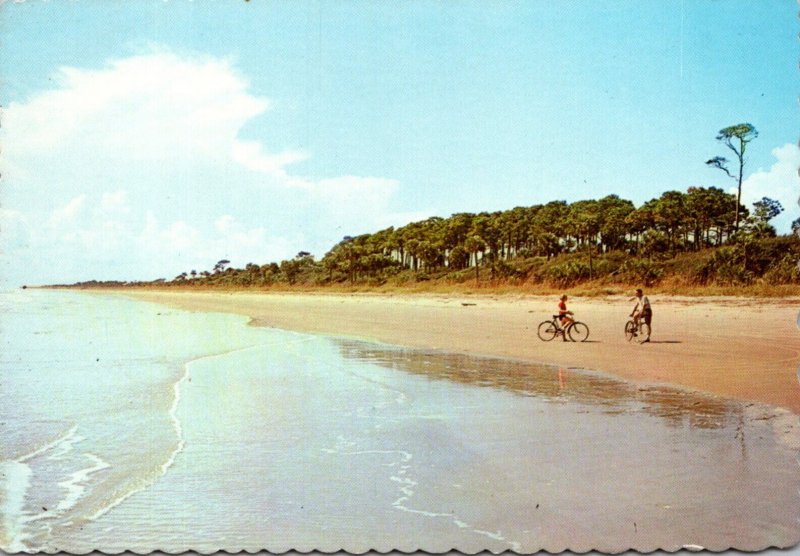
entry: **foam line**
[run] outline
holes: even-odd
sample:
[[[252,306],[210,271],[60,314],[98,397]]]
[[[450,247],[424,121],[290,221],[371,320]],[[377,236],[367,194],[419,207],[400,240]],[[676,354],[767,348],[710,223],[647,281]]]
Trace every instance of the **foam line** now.
[[[11,552],[20,552],[30,549],[24,544],[26,524],[39,518],[24,517],[24,506],[27,492],[30,486],[30,478],[32,474],[32,470],[26,462],[39,456],[55,450],[49,459],[61,459],[68,453],[73,450],[73,445],[83,440],[83,437],[77,435],[77,425],[73,425],[62,435],[32,451],[13,460],[0,464],[0,477],[6,478],[0,482],[0,490],[4,495],[4,502],[0,508],[0,514],[3,518],[3,528],[5,535],[0,541],[8,544],[0,546],[3,550]]]
[[[145,481],[140,485],[124,493],[88,517],[91,522],[98,519],[122,503],[134,494],[147,488],[167,473],[168,469],[174,464],[178,456],[183,450],[185,446],[185,441],[182,423],[176,414],[182,397],[181,392],[181,386],[190,376],[190,368],[193,364],[207,360],[224,357],[233,354],[247,351],[262,347],[260,344],[204,356],[189,361],[184,364],[184,371],[180,378],[173,384],[173,400],[168,413],[177,437],[177,443],[175,448],[161,466],[159,476],[151,480]]]
[[[405,505],[415,494],[413,487],[417,486],[418,482],[406,476],[411,467],[409,463],[413,458],[412,454],[403,450],[367,450],[344,452],[328,449],[322,449],[327,453],[337,453],[343,455],[388,454],[398,454],[402,455],[402,460],[383,465],[390,466],[395,466],[399,464],[399,469],[396,474],[389,477],[390,481],[397,483],[401,496],[390,504],[396,509],[404,512],[436,518],[449,518],[452,523],[460,529],[469,531],[508,544],[512,551],[521,552],[523,546],[519,542],[506,538],[501,531],[491,532],[479,529],[460,519],[453,513],[442,513],[416,509]],[[338,444],[346,443],[344,437],[338,436]]]
[[[147,488],[159,478],[164,475],[167,471],[174,463],[179,453],[183,450],[185,443],[182,424],[177,416],[177,411],[181,398],[181,384],[190,377],[189,365],[198,359],[188,362],[184,366],[184,371],[180,378],[173,385],[173,400],[168,413],[177,437],[177,443],[174,449],[170,453],[166,460],[160,467],[160,475],[151,481],[146,481],[142,484],[131,489],[118,497],[89,516],[88,520],[93,521],[98,519],[122,503],[134,494]]]
[[[109,467],[109,464],[94,454],[83,454],[95,464],[72,474],[68,480],[58,483],[59,486],[67,490],[67,496],[56,506],[56,510],[65,511],[73,507],[81,497],[85,490],[85,485],[82,484],[89,476],[96,472]]]
[[[20,457],[15,460],[18,463],[23,463],[54,448],[64,442],[69,443],[72,438],[75,434],[77,430],[77,425],[73,425],[66,433],[52,441],[29,453]]]
[[[178,440],[176,447],[161,467],[162,475],[166,473],[169,468],[173,465],[177,456],[183,449],[185,445],[185,441],[182,424],[180,420],[177,416],[177,411],[181,398],[181,385],[189,378],[190,374],[189,366],[191,362],[184,365],[184,372],[180,379],[173,384],[173,401],[168,412]]]
[[[0,484],[5,495],[3,503],[0,507],[5,537],[0,537],[0,549],[11,553],[25,551],[29,548],[23,543],[24,535],[24,526],[22,517],[25,500],[25,496],[30,484],[30,478],[32,471],[29,466],[19,461],[8,461],[0,463]]]

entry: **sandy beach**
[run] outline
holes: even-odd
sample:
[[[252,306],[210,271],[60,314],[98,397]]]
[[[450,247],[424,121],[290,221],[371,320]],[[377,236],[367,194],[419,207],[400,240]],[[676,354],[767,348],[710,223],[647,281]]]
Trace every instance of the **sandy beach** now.
[[[514,295],[499,296],[441,295],[321,294],[122,291],[127,296],[191,310],[234,313],[251,317],[255,325],[368,339],[399,345],[475,355],[498,356],[604,372],[635,382],[674,385],[730,398],[771,404],[800,414],[800,387],[797,376],[800,359],[800,334],[797,327],[798,304],[789,300],[754,300],[730,298],[666,298],[651,296],[654,311],[652,341],[648,344],[628,343],[622,330],[633,305],[627,298],[571,299],[569,305],[578,320],[588,323],[592,333],[586,343],[541,342],[536,335],[537,324],[554,313],[556,299]]]
[[[775,310],[791,313],[793,308],[731,299],[701,304],[655,298],[654,344],[628,344],[618,326],[630,309],[626,299],[575,299],[570,307],[592,326],[591,343],[540,342],[534,328],[550,311],[550,299],[526,297],[147,292],[17,290],[5,296],[6,347],[16,358],[0,361],[0,488],[0,551],[118,552],[248,550],[446,551],[605,551],[695,548],[756,550],[797,544],[797,451],[800,445],[794,373],[796,350],[746,334],[745,321],[765,330]],[[667,335],[667,323],[728,320],[759,352],[732,334],[706,334],[698,323],[682,335]]]

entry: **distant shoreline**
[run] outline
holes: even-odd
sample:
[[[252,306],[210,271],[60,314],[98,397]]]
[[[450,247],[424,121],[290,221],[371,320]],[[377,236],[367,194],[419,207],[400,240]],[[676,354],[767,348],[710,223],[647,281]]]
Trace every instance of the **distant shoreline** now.
[[[424,283],[395,286],[342,285],[332,286],[258,286],[242,287],[227,285],[187,284],[167,284],[129,283],[108,281],[89,285],[84,283],[72,284],[24,285],[20,288],[43,289],[66,289],[79,290],[151,292],[234,293],[308,295],[347,295],[406,296],[431,295],[492,296],[551,296],[563,293],[576,297],[599,298],[630,295],[640,284],[619,285],[585,284],[568,288],[549,287],[544,285],[488,284],[483,283],[478,285],[467,283],[450,284]],[[654,286],[646,289],[650,294],[671,297],[683,297],[701,300],[705,297],[715,301],[723,299],[752,300],[767,300],[772,303],[776,300],[796,301],[800,305],[800,284],[776,285],[755,284],[751,286]]]
[[[415,348],[435,349],[449,352],[504,357],[605,372],[633,382],[672,385],[730,398],[774,405],[800,415],[800,384],[797,377],[800,360],[800,337],[796,323],[798,308],[797,300],[670,297],[652,294],[654,314],[652,343],[643,345],[627,342],[622,331],[632,306],[627,296],[570,299],[570,309],[592,329],[588,343],[542,342],[536,335],[537,324],[553,315],[554,296],[442,294],[438,295],[282,293],[217,291],[193,292],[127,288],[123,289],[92,289],[97,293],[113,293],[190,310],[240,314],[250,317],[255,325],[317,333],[356,337]]]

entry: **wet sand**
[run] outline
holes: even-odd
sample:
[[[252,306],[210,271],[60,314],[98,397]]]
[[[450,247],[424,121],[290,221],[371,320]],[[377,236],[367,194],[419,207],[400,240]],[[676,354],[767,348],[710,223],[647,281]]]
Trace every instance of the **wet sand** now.
[[[797,518],[797,490],[800,483],[796,459],[800,438],[795,415],[763,405],[724,399],[664,386],[643,387],[591,372],[572,371],[504,359],[447,354],[342,340],[340,346],[345,358],[365,361],[428,380],[412,389],[414,396],[432,388],[430,381],[482,388],[474,394],[477,406],[453,407],[463,403],[456,387],[445,386],[451,411],[460,416],[444,436],[435,435],[439,460],[430,464],[440,468],[442,459],[449,462],[447,479],[460,487],[448,500],[435,500],[446,491],[444,487],[425,489],[426,504],[481,514],[487,531],[503,531],[512,549],[560,551],[566,549],[581,552],[591,549],[607,552],[702,547],[715,551],[731,548],[748,550],[796,544],[800,530]],[[415,437],[431,437],[430,420],[408,431]],[[396,386],[408,389],[407,379],[399,378]],[[470,552],[479,545],[455,545]],[[473,489],[460,489],[461,483],[473,485]],[[515,394],[504,399],[502,392]]]
[[[242,468],[256,471],[254,478],[242,475],[254,515],[266,522],[237,524],[224,543],[232,548],[387,550],[488,550],[609,551],[695,548],[756,550],[794,545],[799,539],[797,451],[800,447],[795,370],[798,344],[794,327],[784,327],[783,343],[765,333],[776,312],[793,315],[795,309],[730,300],[712,305],[659,300],[651,345],[629,344],[619,330],[631,306],[624,300],[574,300],[580,319],[591,323],[594,343],[544,343],[536,338],[535,327],[548,313],[550,301],[541,299],[243,294],[125,291],[131,297],[201,312],[226,312],[248,315],[256,325],[321,333],[308,342],[284,342],[271,352],[253,352],[250,365],[238,358],[225,368],[193,369],[178,410],[187,441],[187,461],[248,461]],[[198,467],[177,465],[171,474],[88,530],[107,547],[118,547],[118,523],[142,528],[133,537],[151,538],[156,525],[136,520],[158,502],[187,507],[181,497],[195,481],[217,488],[216,478],[198,479]],[[244,396],[225,411],[217,439],[208,420],[190,417],[220,404],[220,391]],[[198,535],[175,541],[175,547],[205,549],[219,545],[216,528],[205,545]],[[687,322],[682,336],[659,335],[659,323]],[[292,354],[307,364],[270,363],[269,354]],[[344,362],[326,352],[331,341]],[[249,433],[230,434],[234,421]],[[253,495],[254,486],[266,491],[263,499]],[[206,459],[188,451],[209,449]],[[705,322],[730,323],[715,330]]]
[[[80,554],[91,548],[145,552],[157,546],[174,551],[254,550],[389,551],[529,552],[596,549],[606,552],[703,547],[716,551],[733,547],[745,550],[792,546],[800,539],[797,505],[796,429],[790,412],[664,387],[640,387],[596,374],[502,359],[473,357],[267,329],[264,344],[190,362],[176,413],[186,442],[169,473],[102,518],[89,523],[58,547]]]
[[[726,397],[769,404],[800,414],[800,385],[797,377],[800,364],[800,334],[796,325],[799,303],[791,300],[750,300],[731,298],[666,298],[651,296],[654,313],[652,343],[642,345],[627,342],[622,331],[633,305],[627,298],[571,299],[569,305],[578,319],[588,324],[592,333],[586,343],[542,342],[535,336],[538,323],[552,315],[556,299],[531,296],[383,295],[362,294],[346,295],[150,291],[127,291],[121,292],[138,299],[164,303],[189,310],[237,313],[251,317],[256,325],[369,339],[410,347],[440,350],[444,352],[497,356],[607,372],[630,381],[675,385]]]

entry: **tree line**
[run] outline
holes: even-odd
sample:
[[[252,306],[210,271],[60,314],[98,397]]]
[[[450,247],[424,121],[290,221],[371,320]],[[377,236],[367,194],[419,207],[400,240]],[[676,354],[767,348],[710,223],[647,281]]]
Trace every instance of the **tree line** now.
[[[228,259],[219,260],[210,270],[183,272],[171,280],[161,279],[147,284],[179,286],[240,287],[358,285],[404,284],[433,280],[460,282],[524,284],[528,283],[567,287],[586,282],[655,284],[678,275],[686,285],[746,285],[762,279],[771,284],[799,283],[796,262],[800,257],[800,240],[795,234],[779,236],[770,221],[784,210],[778,201],[765,197],[748,208],[736,203],[736,196],[715,187],[690,187],[686,192],[668,191],[636,208],[633,202],[614,195],[568,203],[562,200],[502,211],[454,214],[447,218],[436,217],[357,236],[346,236],[319,259],[304,250],[291,259],[263,264],[249,263],[243,268],[232,268]],[[800,230],[800,218],[793,225],[793,230]]]

